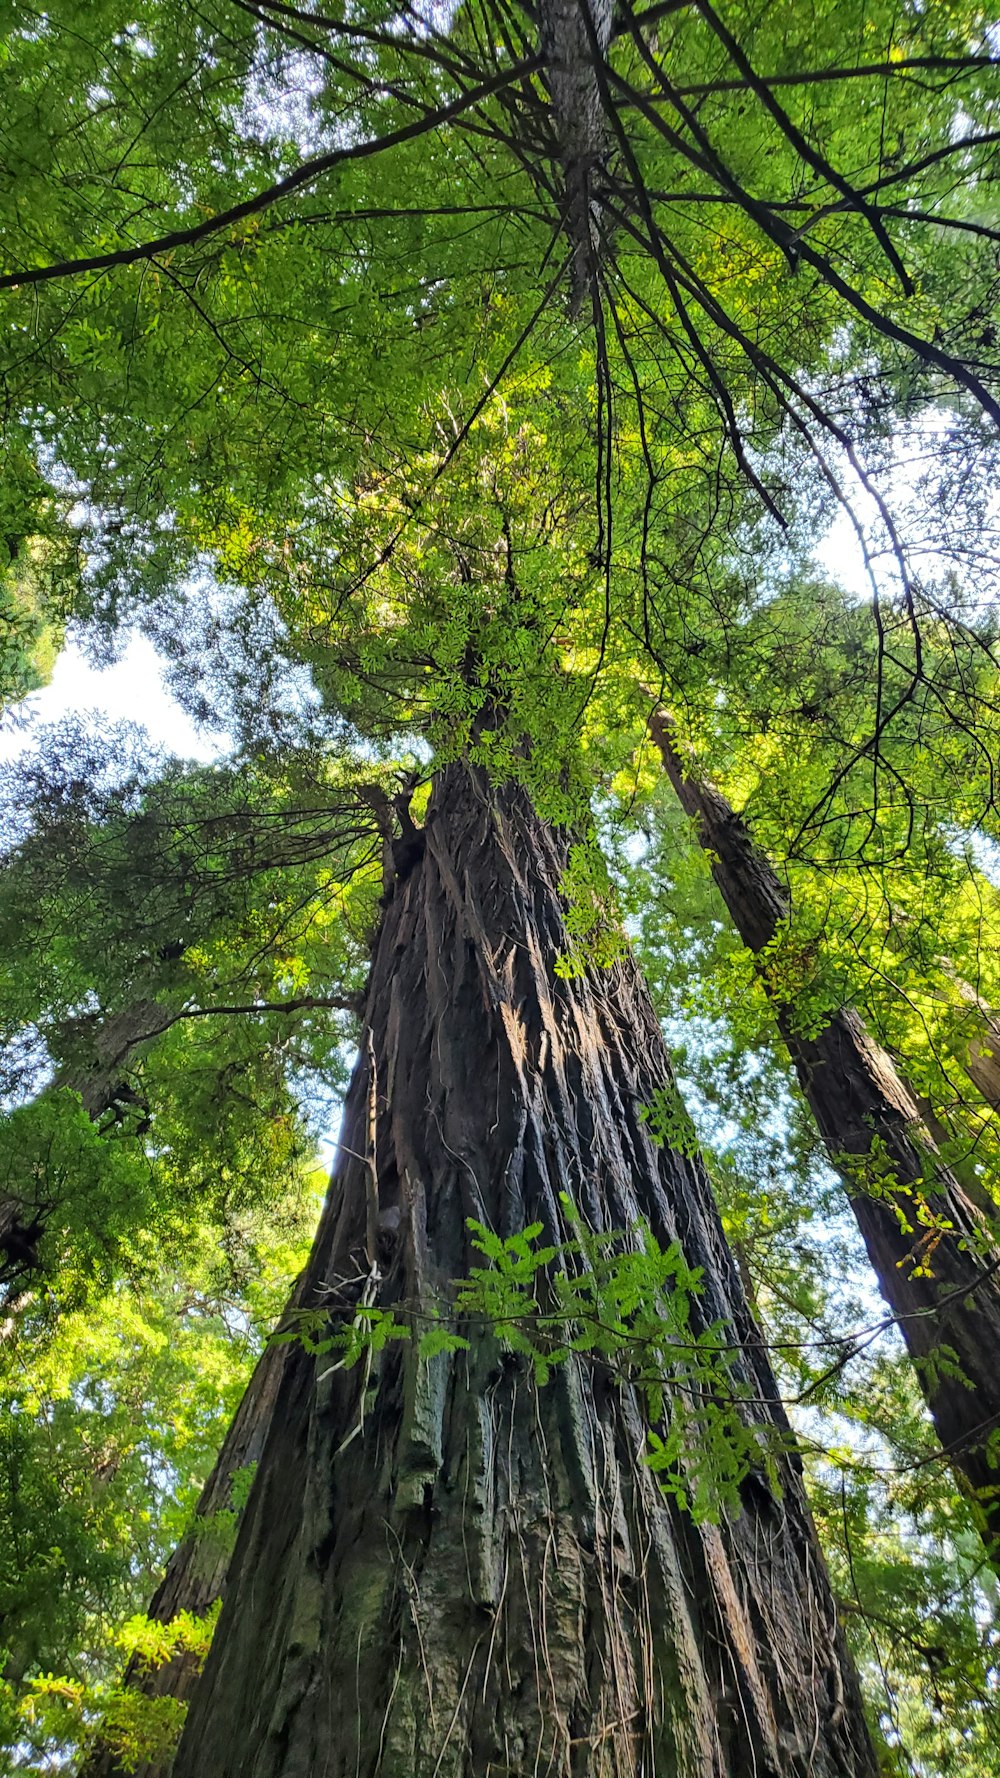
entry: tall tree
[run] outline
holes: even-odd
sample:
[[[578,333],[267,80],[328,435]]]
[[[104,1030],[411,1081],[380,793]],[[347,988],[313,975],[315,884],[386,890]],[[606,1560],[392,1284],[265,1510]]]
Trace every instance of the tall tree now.
[[[221,1622],[175,1765],[176,1774],[332,1772],[423,1774],[498,1770],[625,1773],[664,1763],[681,1774],[794,1770],[869,1773],[873,1760],[793,1461],[780,1457],[780,1490],[754,1468],[744,1474],[739,1514],[700,1523],[666,1499],[643,1455],[648,1436],[634,1386],[575,1356],[544,1388],[486,1329],[462,1351],[421,1357],[419,1348],[391,1345],[360,1374],[298,1347],[243,1524]],[[418,845],[395,884],[374,951],[361,1054],[351,1086],[331,1200],[310,1263],[307,1289],[316,1304],[349,1319],[363,1285],[379,1310],[409,1302],[434,1315],[443,1285],[470,1269],[469,1217],[504,1238],[538,1222],[548,1240],[567,1237],[566,1192],[595,1230],[631,1229],[644,1218],[662,1246],[676,1241],[701,1276],[690,1331],[721,1320],[732,1342],[731,1375],[753,1424],[785,1428],[766,1357],[724,1245],[707,1179],[699,1164],[655,1145],[641,1111],[669,1081],[669,1065],[644,988],[627,958],[605,974],[558,975],[568,938],[558,897],[567,848],[516,786],[494,787],[481,771],[455,763],[438,777]],[[683,1352],[664,1380],[666,1427],[680,1412],[692,1378]]]
[[[987,205],[996,148],[990,34],[977,5],[908,12],[877,0],[724,17],[706,0],[608,19],[605,7],[463,5],[445,23],[377,2],[359,19],[242,0],[189,8],[102,0],[85,32],[68,0],[41,16],[26,8],[10,48],[19,96],[10,127],[8,432],[58,493],[81,488],[92,562],[80,606],[108,621],[142,603],[162,640],[183,660],[192,568],[211,567],[244,590],[248,625],[274,607],[331,711],[356,723],[361,752],[407,734],[441,774],[424,840],[406,826],[374,968],[365,1041],[344,1137],[341,1207],[323,1227],[311,1287],[368,1292],[349,1321],[460,1274],[470,1255],[464,1212],[517,1238],[526,1215],[557,1236],[566,1184],[595,1228],[652,1226],[705,1272],[692,1314],[733,1330],[732,1383],[716,1378],[703,1427],[726,1422],[726,1391],[760,1397],[761,1424],[781,1427],[773,1386],[694,1162],[658,1154],[636,1112],[668,1077],[654,1022],[600,908],[600,863],[590,842],[568,852],[525,803],[586,828],[592,786],[587,707],[637,654],[699,653],[691,564],[724,570],[739,547],[844,500],[844,475],[874,500],[900,575],[898,600],[919,650],[907,551],[875,482],[901,421],[948,400],[962,478],[951,530],[970,528],[987,501],[988,428],[1000,415],[990,302],[996,233]],[[663,1498],[644,1466],[636,1379],[608,1389],[577,1354],[540,1393],[482,1337],[466,1357],[388,1349],[350,1373],[299,1348],[247,1522],[222,1636],[180,1758],[183,1771],[371,1769],[386,1756],[408,1773],[500,1765],[639,1770],[633,1722],[680,1772],[871,1768],[791,1463],[779,1503],[763,1474],[744,1474],[742,1516],[698,1525]],[[666,1445],[684,1427],[696,1342],[666,1367]],[[354,1697],[363,1673],[378,1706],[311,1739],[332,1687]],[[875,696],[853,748],[877,748],[895,712]],[[464,1524],[463,1462],[501,1568]],[[576,907],[562,922],[556,890],[564,865]],[[546,1539],[521,1528],[541,1499]]]
[[[743,822],[716,787],[697,777],[665,712],[657,710],[649,725],[670,780],[710,859],[712,873],[740,936],[760,961],[761,980],[833,1164],[841,1172],[875,1272],[913,1358],[945,1454],[965,1480],[983,1526],[990,1560],[996,1563],[1000,1530],[1000,1484],[995,1456],[1000,1415],[997,1357],[1000,1352],[1000,1256],[994,1227],[942,1158],[909,1089],[853,1008],[843,1007],[816,1031],[803,1019],[767,957],[791,911],[787,893]]]

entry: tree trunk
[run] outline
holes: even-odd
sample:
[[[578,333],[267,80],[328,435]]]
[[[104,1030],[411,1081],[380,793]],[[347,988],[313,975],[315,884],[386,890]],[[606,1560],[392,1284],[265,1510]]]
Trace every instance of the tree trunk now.
[[[232,1542],[212,1534],[209,1523],[216,1514],[233,1511],[233,1482],[239,1472],[258,1463],[264,1450],[289,1351],[288,1344],[269,1342],[261,1355],[197,1504],[194,1527],[176,1548],[148,1608],[147,1616],[167,1625],[182,1612],[203,1617],[224,1592]],[[154,1668],[135,1656],[128,1664],[123,1682],[152,1697],[171,1697],[181,1702],[189,1699],[202,1664],[196,1656],[184,1651]],[[171,1762],[123,1767],[113,1746],[100,1739],[80,1769],[79,1778],[126,1778],[166,1778]],[[278,1325],[283,1326],[298,1303],[299,1285]]]
[[[571,312],[579,313],[593,279],[599,247],[600,205],[591,190],[593,175],[607,152],[607,129],[594,62],[594,49],[606,53],[611,39],[613,8],[609,0],[540,0],[537,14],[551,100],[551,111],[564,185],[565,211],[563,226],[572,251],[570,279]],[[583,8],[589,13],[589,27]]]
[[[943,1160],[913,1098],[886,1052],[872,1040],[855,1009],[842,1008],[817,1035],[806,1037],[797,1029],[794,1006],[782,1001],[765,970],[760,977],[831,1161],[841,1175],[883,1295],[900,1323],[940,1443],[973,1507],[994,1567],[1000,1550],[1000,1471],[995,1460],[1000,1436],[1000,1253],[993,1225]],[[789,913],[789,898],[770,864],[754,845],[745,824],[715,787],[689,774],[677,749],[668,717],[658,712],[649,725],[671,782],[710,857],[713,875],[740,936],[754,953],[762,952]]]
[[[664,1494],[643,1458],[647,1437],[636,1395],[581,1358],[559,1368],[545,1387],[489,1333],[465,1351],[421,1359],[414,1343],[395,1343],[349,1370],[293,1344],[271,1433],[241,1529],[218,1630],[177,1755],[173,1778],[648,1778],[871,1778],[875,1763],[794,1458],[780,1457],[781,1498],[756,1474],[745,1478],[740,1516],[700,1527]],[[568,943],[558,893],[566,849],[516,787],[492,788],[480,771],[453,764],[436,781],[423,841],[390,895],[374,953],[360,1058],[349,1091],[334,1184],[307,1273],[310,1300],[336,1310],[362,1292],[381,1306],[432,1304],[476,1262],[465,1220],[473,1216],[505,1237],[538,1220],[553,1241],[569,1238],[563,1191],[595,1229],[627,1229],[643,1219],[705,1272],[696,1314],[728,1323],[756,1419],[786,1429],[761,1339],[746,1307],[701,1164],[655,1146],[640,1112],[671,1077],[653,1008],[631,961],[566,981],[553,968]]]
[[[956,1137],[961,1129],[959,1114],[951,1112],[952,1129],[940,1120],[931,1102],[917,1092],[905,1073],[898,1053],[888,1052],[901,1084],[916,1108],[919,1120],[939,1151],[951,1149],[950,1167],[971,1202],[992,1225],[997,1215],[998,1205],[975,1166],[973,1140],[966,1130],[961,1136],[962,1152],[956,1157]]]
[[[994,1110],[1000,1111],[1000,1022],[990,1015],[985,1022],[985,1031],[970,1038],[964,1065],[970,1078],[988,1105]]]
[[[1000,1113],[1000,1019],[968,983],[957,981],[957,987],[967,1010],[959,1054],[961,1065],[987,1105]]]
[[[86,1039],[87,1058],[59,1070],[52,1085],[42,1090],[49,1093],[56,1087],[68,1087],[78,1093],[88,1116],[95,1125],[114,1103],[118,1094],[128,1091],[135,1102],[136,1096],[118,1074],[130,1054],[143,1045],[162,1023],[163,1013],[155,1002],[142,1001],[100,1020],[91,1016],[67,1022],[64,1031],[74,1029]],[[33,1293],[22,1288],[45,1268],[38,1251],[57,1206],[45,1197],[48,1186],[45,1180],[32,1179],[33,1191],[22,1196],[0,1191],[0,1309],[7,1312],[7,1319],[0,1324],[0,1340],[7,1338],[16,1330],[16,1314],[34,1300]]]

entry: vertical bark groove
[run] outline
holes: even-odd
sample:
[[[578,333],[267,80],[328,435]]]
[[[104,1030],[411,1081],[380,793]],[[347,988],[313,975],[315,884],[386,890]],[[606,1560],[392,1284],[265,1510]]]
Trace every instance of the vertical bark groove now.
[[[871,1037],[854,1008],[840,1008],[817,1035],[806,1037],[797,1029],[793,1006],[782,1003],[765,973],[761,975],[778,1026],[832,1162],[840,1174],[882,1292],[898,1320],[941,1445],[974,1508],[994,1568],[1000,1551],[1000,1473],[995,1456],[1000,1437],[1000,1250],[993,1221],[982,1213],[982,1197],[969,1191],[944,1162],[912,1094],[887,1054]],[[649,724],[670,781],[711,859],[711,871],[741,938],[754,954],[763,951],[790,910],[786,891],[740,819],[718,789],[690,773],[678,750],[667,715],[657,711]],[[849,1163],[857,1159],[860,1174],[877,1138],[898,1190],[879,1196],[862,1188]],[[915,1215],[915,1194],[925,1197],[937,1226],[922,1236]],[[961,1379],[940,1368],[939,1360],[958,1360]],[[933,1275],[919,1275],[922,1260]]]
[[[663,1495],[642,1457],[646,1433],[633,1392],[580,1365],[559,1370],[545,1389],[486,1335],[467,1352],[421,1360],[414,1346],[395,1344],[349,1371],[290,1346],[280,1400],[239,1538],[219,1627],[177,1756],[173,1778],[663,1778],[865,1778],[875,1765],[794,1459],[783,1460],[783,1496],[749,1476],[741,1515],[700,1529]],[[642,1218],[704,1270],[704,1318],[725,1317],[741,1345],[738,1367],[768,1422],[786,1427],[769,1368],[732,1265],[702,1166],[654,1146],[640,1112],[670,1073],[654,1011],[633,964],[563,982],[552,968],[567,942],[557,890],[566,850],[517,788],[492,789],[480,772],[456,764],[438,776],[421,856],[394,889],[375,950],[361,1053],[349,1092],[333,1190],[307,1275],[312,1300],[337,1306],[367,1286],[381,1303],[427,1301],[475,1263],[465,1220],[472,1215],[505,1236],[538,1219],[555,1239],[569,1234],[559,1193],[565,1190],[595,1228],[624,1228]],[[373,1197],[379,1233],[374,1257],[367,1232]]]

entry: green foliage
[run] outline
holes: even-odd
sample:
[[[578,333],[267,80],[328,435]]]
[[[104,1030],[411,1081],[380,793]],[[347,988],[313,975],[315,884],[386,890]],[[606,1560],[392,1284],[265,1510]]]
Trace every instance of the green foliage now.
[[[626,946],[612,880],[605,860],[598,845],[572,845],[561,888],[567,900],[566,927],[571,939],[570,950],[556,961],[556,974],[566,979],[582,975],[588,967],[608,968],[625,954]]]
[[[688,1266],[677,1241],[663,1248],[645,1223],[627,1233],[589,1231],[569,1199],[562,1196],[563,1215],[576,1232],[568,1241],[545,1242],[541,1222],[504,1238],[470,1218],[471,1247],[489,1262],[471,1267],[440,1302],[398,1303],[386,1308],[364,1302],[335,1323],[324,1310],[296,1311],[275,1341],[299,1340],[318,1360],[339,1353],[332,1370],[373,1362],[389,1343],[417,1336],[416,1353],[421,1361],[466,1351],[485,1337],[524,1362],[538,1387],[546,1386],[557,1368],[579,1362],[637,1393],[649,1430],[648,1461],[664,1489],[699,1522],[740,1512],[740,1485],[751,1470],[765,1474],[769,1485],[778,1488],[775,1458],[782,1437],[774,1425],[754,1421],[748,1386],[741,1381],[731,1330],[722,1321],[705,1322],[698,1309],[702,1275]]]
[[[641,1116],[657,1145],[691,1157],[700,1154],[700,1144],[694,1124],[679,1092],[672,1086],[660,1089],[641,1110]]]
[[[16,1714],[17,1731],[41,1758],[57,1756],[65,1746],[84,1746],[99,1732],[127,1772],[135,1771],[143,1762],[166,1759],[177,1744],[186,1714],[187,1705],[169,1696],[149,1697],[132,1687],[90,1688],[52,1675],[33,1680],[29,1697],[21,1702]]]
[[[4,1322],[0,1361],[0,1666],[5,1682],[0,1709],[0,1772],[46,1769],[49,1756],[65,1758],[111,1714],[112,1734],[134,1750],[179,1731],[180,1717],[168,1699],[148,1706],[120,1683],[121,1668],[133,1655],[152,1662],[168,1658],[175,1647],[204,1652],[211,1627],[185,1618],[166,1628],[147,1619],[143,1610],[174,1547],[189,1530],[195,1504],[264,1339],[305,1253],[317,1198],[304,1204],[292,1195],[282,1209],[257,1214],[230,1230],[225,1248],[209,1225],[190,1222],[170,1265],[162,1252],[143,1280],[120,1278],[109,1293],[54,1318],[46,1301],[23,1306],[17,1325]],[[236,1476],[227,1526],[213,1525],[206,1535],[231,1543],[251,1477]]]
[[[331,1370],[352,1367],[362,1359],[379,1355],[390,1341],[410,1339],[411,1328],[398,1320],[395,1309],[382,1309],[378,1305],[362,1302],[356,1306],[349,1322],[331,1327],[329,1314],[323,1310],[293,1310],[286,1319],[288,1324],[274,1337],[274,1344],[298,1342],[313,1356],[321,1358],[333,1352],[342,1354]]]
[[[0,1276],[15,1342],[4,1354],[7,1568],[0,1552],[0,1609],[17,1630],[15,1692],[33,1684],[40,1759],[60,1761],[110,1669],[110,1624],[137,1606],[209,1460],[233,1376],[204,1404],[215,1338],[160,1342],[171,1288],[207,1299],[202,1253],[223,1254],[240,1323],[281,1205],[308,1195],[313,1140],[344,1074],[398,792],[459,755],[524,784],[543,813],[573,827],[564,976],[619,961],[623,913],[683,1061],[684,1094],[645,1107],[647,1127],[679,1153],[707,1138],[727,1228],[808,1436],[815,1435],[814,1497],[877,1699],[894,1768],[978,1776],[995,1764],[996,1653],[983,1626],[996,1601],[972,1566],[967,1518],[932,1464],[899,1355],[852,1341],[872,1309],[780,1055],[759,973],[738,945],[643,743],[648,709],[661,697],[787,882],[793,911],[763,955],[765,976],[800,1033],[854,1003],[930,1107],[948,1159],[987,1192],[1000,1174],[997,1118],[967,1069],[1000,1001],[1000,906],[981,839],[997,835],[996,402],[996,21],[969,0],[902,8],[885,0],[666,9],[635,33],[626,14],[607,56],[607,149],[592,169],[603,260],[591,303],[568,303],[567,221],[550,94],[538,70],[497,85],[537,36],[534,13],[462,5],[434,30],[378,0],[332,30],[308,8],[97,0],[53,0],[43,12],[14,0],[1,46],[0,203],[6,267],[0,523],[0,701],[44,679],[63,618],[85,620],[92,643],[138,612],[168,658],[189,711],[228,729],[232,758],[212,772],[152,761],[136,735],[61,730],[7,780],[9,854],[0,884],[1,1207],[19,1218]],[[569,1243],[473,1231],[484,1261],[421,1326],[418,1357],[456,1353],[482,1324],[542,1382],[557,1363],[596,1364],[645,1395],[655,1467],[698,1517],[734,1506],[741,1473],[766,1466],[720,1329],[701,1326],[698,1281],[643,1231],[604,1237],[579,1228]],[[348,1324],[300,1323],[320,1362],[365,1363],[417,1324],[415,1311],[360,1304]],[[872,596],[850,597],[818,578],[811,554],[831,515],[848,504],[866,539]],[[103,1700],[137,1760],[141,1726],[112,1689]],[[96,255],[119,262],[28,283],[43,268]],[[934,1221],[916,1193],[911,1216],[931,1264]],[[890,1453],[888,1482],[862,1443],[870,1430]],[[232,1536],[239,1500],[201,1533]],[[867,1186],[893,1189],[874,1148]]]
[[[281,1203],[296,1186],[307,1192],[316,1137],[329,1097],[343,1085],[346,1065],[341,1043],[353,1027],[356,994],[367,958],[367,933],[381,879],[376,818],[361,794],[380,773],[369,761],[366,781],[325,760],[320,780],[304,787],[308,763],[185,774],[137,750],[118,760],[118,777],[103,772],[100,737],[62,733],[42,767],[36,755],[21,764],[19,822],[31,825],[7,860],[0,892],[0,1070],[10,1111],[0,1126],[0,1198],[35,1235],[28,1254],[0,1255],[0,1286],[9,1300],[44,1279],[54,1307],[74,1306],[125,1273],[142,1278],[190,1240],[191,1219],[208,1217],[224,1232],[261,1205]]]
[[[914,1390],[898,1360],[883,1355],[864,1379],[858,1378],[851,1393],[860,1400],[862,1382],[868,1398],[869,1429],[810,1465],[811,1499],[821,1530],[846,1631],[868,1685],[872,1709],[883,1739],[883,1765],[888,1774],[974,1774],[990,1778],[998,1771],[997,1675],[1000,1652],[997,1635],[998,1583],[982,1562],[981,1545],[941,1468],[903,1455],[919,1449],[924,1436]],[[871,1423],[888,1425],[895,1446],[872,1435]]]
[[[69,601],[68,595],[59,598],[59,571],[54,548],[43,539],[34,539],[18,550],[5,571],[0,569],[0,713],[49,680],[62,636],[60,618]]]
[[[649,1429],[649,1461],[663,1488],[700,1522],[740,1511],[739,1485],[751,1470],[762,1470],[776,1489],[775,1454],[780,1437],[772,1425],[755,1424],[746,1404],[750,1392],[737,1376],[731,1330],[721,1321],[705,1322],[698,1312],[702,1273],[688,1266],[677,1241],[662,1248],[647,1225],[639,1224],[629,1235],[589,1231],[570,1202],[563,1199],[564,1213],[577,1232],[570,1241],[540,1246],[541,1223],[503,1240],[477,1222],[470,1222],[474,1245],[491,1263],[472,1268],[468,1282],[459,1285],[455,1300],[456,1316],[481,1319],[509,1350],[528,1359],[537,1383],[546,1384],[554,1367],[577,1357],[637,1390]]]
[[[736,1019],[748,1042],[758,1043],[771,1022],[759,969],[794,1029],[809,1036],[841,1005],[858,1007],[871,1034],[887,1048],[934,1119],[934,1138],[953,1166],[989,1192],[1000,1172],[996,1117],[970,1072],[979,1049],[989,1050],[989,1013],[1000,997],[993,932],[1000,922],[1000,904],[989,847],[972,843],[970,828],[993,831],[992,778],[998,743],[995,616],[989,614],[956,635],[936,604],[915,607],[914,628],[900,621],[887,659],[868,626],[868,613],[831,587],[796,578],[727,632],[725,651],[700,661],[715,694],[683,719],[696,744],[691,768],[713,779],[748,823],[753,841],[776,868],[792,907],[757,963],[736,943],[719,901],[703,882],[680,917],[712,951],[712,967],[698,970],[682,990],[691,1008]],[[648,865],[680,886],[698,875],[679,827],[663,825],[663,790],[647,802],[645,820],[658,835]],[[898,712],[876,749],[854,747],[866,723],[873,683]]]
[[[31,1746],[57,1750],[73,1745],[83,1750],[98,1736],[126,1772],[169,1758],[183,1727],[188,1705],[169,1695],[153,1695],[132,1684],[100,1683],[90,1685],[45,1674],[33,1677],[13,1710],[17,1733]],[[122,1626],[115,1639],[124,1654],[146,1672],[182,1655],[200,1666],[207,1654],[218,1613],[217,1606],[200,1619],[184,1611],[165,1625],[138,1613]]]

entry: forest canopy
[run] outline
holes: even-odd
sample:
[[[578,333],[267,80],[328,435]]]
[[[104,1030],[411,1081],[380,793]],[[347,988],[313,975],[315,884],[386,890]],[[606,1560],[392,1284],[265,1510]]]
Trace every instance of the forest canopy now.
[[[420,6],[273,0],[11,0],[2,8],[0,702],[12,743],[0,773],[0,1771],[198,1777],[358,1774],[824,1774],[974,1778],[1000,1771],[1000,670],[1000,209],[1000,19],[966,0],[821,0],[760,9],[738,0]],[[214,743],[213,764],[167,757],[137,722],[31,715],[63,640],[107,662],[138,632],[156,644],[172,694]]]

